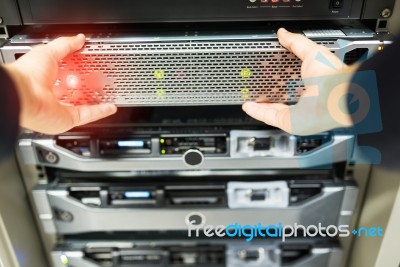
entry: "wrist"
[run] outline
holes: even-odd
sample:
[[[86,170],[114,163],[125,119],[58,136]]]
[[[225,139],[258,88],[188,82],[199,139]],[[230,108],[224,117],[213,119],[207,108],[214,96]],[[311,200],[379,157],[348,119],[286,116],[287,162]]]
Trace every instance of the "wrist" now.
[[[12,64],[5,64],[4,68],[13,82],[15,89],[17,93],[20,105],[20,114],[19,119],[21,127],[26,127],[29,123],[29,118],[35,117],[37,113],[36,106],[37,102],[32,91],[32,84],[29,77],[26,75],[15,66],[11,63]]]

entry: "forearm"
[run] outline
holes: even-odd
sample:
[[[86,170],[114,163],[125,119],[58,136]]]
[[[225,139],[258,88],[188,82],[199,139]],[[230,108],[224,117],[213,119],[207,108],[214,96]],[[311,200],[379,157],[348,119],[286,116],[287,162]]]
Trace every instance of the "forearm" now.
[[[15,82],[11,78],[8,72],[4,68],[3,66],[0,66],[0,97],[1,101],[0,110],[0,128],[1,126],[0,135],[0,161],[4,158],[11,153],[15,145],[16,140],[18,133],[19,126],[20,104],[19,98],[16,87]]]
[[[38,117],[40,110],[40,105],[38,105],[39,101],[37,101],[39,94],[35,92],[34,82],[29,77],[20,67],[16,66],[14,67],[15,63],[7,64],[3,65],[3,68],[8,75],[12,82],[14,86],[14,90],[17,94],[20,105],[19,113],[19,117],[18,121],[20,126],[24,128],[30,128],[29,126],[33,124]]]

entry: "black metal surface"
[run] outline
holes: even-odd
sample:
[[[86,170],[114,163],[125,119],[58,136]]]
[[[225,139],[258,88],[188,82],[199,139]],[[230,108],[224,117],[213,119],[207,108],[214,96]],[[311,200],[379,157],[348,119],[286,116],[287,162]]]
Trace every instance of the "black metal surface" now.
[[[362,19],[381,19],[384,17],[381,17],[381,12],[385,9],[389,9],[393,12],[395,1],[396,0],[378,0],[380,1],[372,0],[365,0]]]
[[[0,26],[3,25],[20,25],[21,21],[19,12],[17,2],[16,0],[1,0],[0,3],[0,22],[1,20]]]
[[[84,1],[72,0],[60,0],[56,1],[46,0],[19,0],[23,18],[25,24],[50,24],[61,23],[65,24],[88,23],[114,23],[143,22],[165,22],[188,21],[246,21],[251,20],[256,21],[316,19],[320,20],[333,19],[359,19],[361,12],[359,0],[344,0],[341,8],[332,9],[331,0],[311,0],[293,1],[288,3],[281,1],[277,3],[262,3],[258,0],[253,3],[248,0],[205,0],[201,1],[189,0],[156,0],[152,1],[142,0],[101,1],[89,0]]]

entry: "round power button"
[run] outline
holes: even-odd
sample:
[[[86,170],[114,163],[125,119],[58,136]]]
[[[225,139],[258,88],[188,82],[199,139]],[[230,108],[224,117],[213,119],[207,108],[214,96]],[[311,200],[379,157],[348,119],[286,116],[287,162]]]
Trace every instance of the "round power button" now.
[[[191,167],[195,167],[201,165],[204,159],[203,153],[196,149],[190,149],[186,151],[183,156],[184,163]]]

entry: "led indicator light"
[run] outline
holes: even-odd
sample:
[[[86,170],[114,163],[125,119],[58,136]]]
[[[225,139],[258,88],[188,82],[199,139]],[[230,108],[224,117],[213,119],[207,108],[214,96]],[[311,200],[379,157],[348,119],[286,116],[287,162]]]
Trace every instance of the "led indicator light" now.
[[[165,94],[165,90],[162,89],[158,89],[156,92],[157,98],[163,98]]]
[[[155,78],[156,78],[160,80],[164,78],[165,74],[163,70],[156,70],[155,72],[154,70],[154,74]]]
[[[129,192],[125,192],[124,195],[125,197],[130,199],[133,198],[150,198],[151,194],[149,191],[131,191]]]
[[[378,49],[378,51],[382,51],[384,49],[383,46],[379,46]]]
[[[241,77],[246,79],[251,77],[252,73],[251,70],[247,69],[243,69],[240,73]]]
[[[68,256],[62,255],[61,254],[60,259],[61,263],[64,265],[68,265],[69,261],[67,257]]]
[[[79,82],[79,79],[74,75],[68,75],[66,78],[66,83],[69,88],[76,88]]]
[[[247,99],[251,96],[249,96],[250,90],[247,88],[243,88],[241,91],[241,96],[243,99]]]
[[[162,149],[161,152],[161,154],[166,154],[166,150],[164,149]]]
[[[165,143],[165,139],[161,138],[163,139],[160,139],[160,143],[163,144]]]
[[[125,141],[118,141],[118,143],[117,143],[119,147],[140,147],[140,148],[144,147],[145,142],[142,140],[129,140]]]

